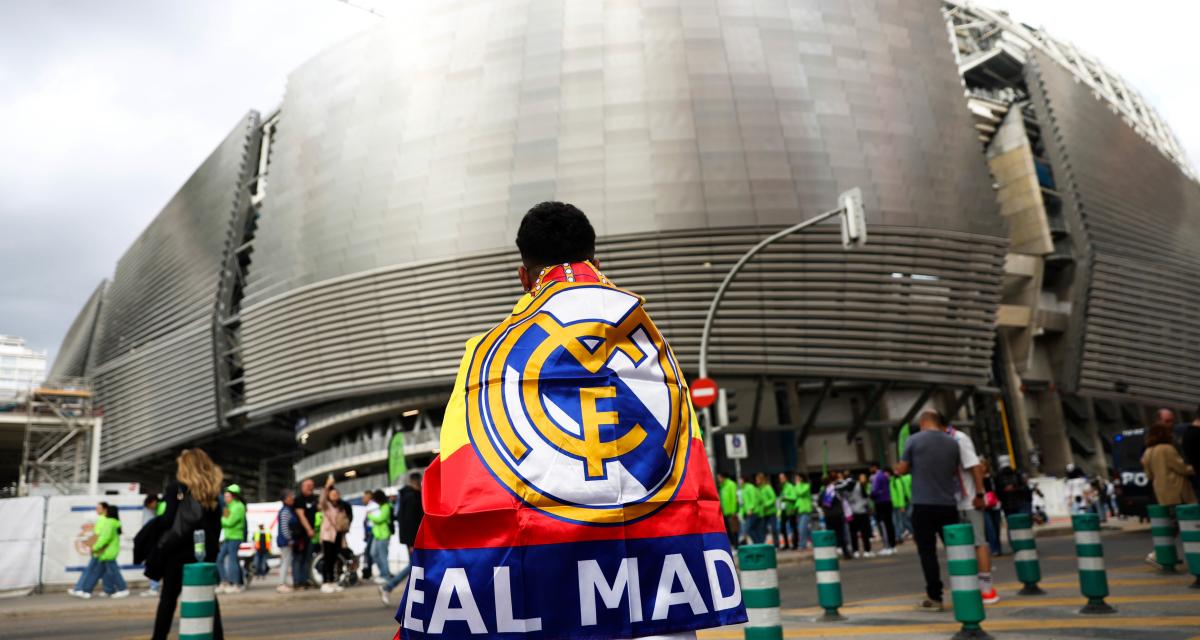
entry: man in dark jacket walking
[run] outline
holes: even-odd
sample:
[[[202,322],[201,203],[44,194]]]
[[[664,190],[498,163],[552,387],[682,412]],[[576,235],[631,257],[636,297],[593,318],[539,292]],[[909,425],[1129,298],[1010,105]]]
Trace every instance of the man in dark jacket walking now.
[[[399,490],[397,499],[398,507],[395,511],[398,515],[399,541],[407,547],[410,564],[398,572],[385,584],[380,586],[380,598],[384,605],[390,605],[389,597],[392,590],[407,578],[411,570],[411,561],[412,551],[420,524],[424,514],[421,493],[421,473],[413,472],[408,477],[407,484]]]

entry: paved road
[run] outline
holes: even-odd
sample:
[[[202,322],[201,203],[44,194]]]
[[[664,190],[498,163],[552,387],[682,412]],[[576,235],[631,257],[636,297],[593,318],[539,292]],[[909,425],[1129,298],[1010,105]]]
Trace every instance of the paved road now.
[[[1047,597],[1018,599],[1010,555],[999,559],[995,573],[1004,602],[988,609],[987,629],[1001,638],[1120,638],[1189,639],[1200,635],[1200,591],[1185,588],[1191,578],[1159,575],[1141,561],[1150,545],[1148,533],[1105,533],[1104,541],[1113,596],[1110,600],[1120,611],[1117,616],[1085,617],[1075,614],[1080,604],[1071,537],[1039,539]],[[955,630],[952,614],[920,614],[909,611],[924,588],[912,545],[907,543],[896,557],[858,560],[844,563],[842,572],[849,622],[833,626],[812,624],[817,602],[811,562],[784,557],[780,575],[787,638],[858,636],[877,638],[946,638]],[[220,597],[230,640],[281,639],[389,639],[395,633],[394,609],[382,607],[373,587],[364,586],[331,596],[310,592],[279,596],[266,585],[256,585],[246,593]],[[39,638],[70,639],[147,639],[155,602],[147,599],[77,601],[60,593],[0,601],[0,636],[10,640]],[[740,629],[701,632],[701,639],[742,638]]]

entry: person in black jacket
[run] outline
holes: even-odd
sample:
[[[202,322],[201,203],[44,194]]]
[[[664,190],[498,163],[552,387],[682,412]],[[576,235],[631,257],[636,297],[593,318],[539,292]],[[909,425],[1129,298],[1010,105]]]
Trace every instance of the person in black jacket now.
[[[194,530],[203,530],[205,537],[204,562],[215,562],[219,549],[219,543],[221,510],[218,504],[218,497],[223,480],[223,472],[201,448],[185,449],[177,459],[177,482],[168,486],[164,492],[167,507],[162,516],[162,533],[157,543],[156,556],[152,563],[159,567],[161,574],[160,598],[155,619],[152,640],[166,640],[169,635],[177,603],[182,587],[183,565],[197,562],[193,541]],[[199,521],[188,525],[185,521],[176,522],[177,517],[182,517],[181,510],[188,512],[187,503],[192,500],[200,505]],[[214,611],[212,636],[214,640],[223,640],[223,630],[218,606]]]
[[[410,564],[392,576],[388,582],[380,586],[380,598],[384,605],[390,605],[389,594],[401,582],[406,579],[411,570],[412,551],[423,514],[421,491],[421,473],[413,472],[408,477],[408,483],[397,493],[398,509],[399,541],[407,547]]]

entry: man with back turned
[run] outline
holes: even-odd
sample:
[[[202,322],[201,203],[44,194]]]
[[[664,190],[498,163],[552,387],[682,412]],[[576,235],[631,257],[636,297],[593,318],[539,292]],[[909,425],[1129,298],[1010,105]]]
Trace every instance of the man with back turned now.
[[[918,610],[937,612],[943,611],[943,590],[936,548],[936,538],[941,535],[943,526],[959,523],[957,503],[957,473],[960,463],[960,451],[955,439],[944,431],[945,419],[937,411],[925,411],[919,416],[920,431],[908,439],[901,460],[895,468],[897,474],[912,473],[912,517],[915,540],[926,585],[926,598],[917,606]]]

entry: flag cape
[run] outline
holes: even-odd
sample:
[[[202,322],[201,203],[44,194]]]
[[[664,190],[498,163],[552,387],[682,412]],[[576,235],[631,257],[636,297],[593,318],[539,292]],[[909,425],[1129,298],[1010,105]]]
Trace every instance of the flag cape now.
[[[522,298],[510,316],[489,332],[468,342],[443,422],[439,455],[426,471],[423,489],[424,517],[414,547],[412,572],[396,616],[399,638],[497,637],[502,638],[634,638],[744,622],[746,615],[713,481],[684,379],[672,352],[635,295],[612,286],[601,277],[597,283],[553,282]]]

